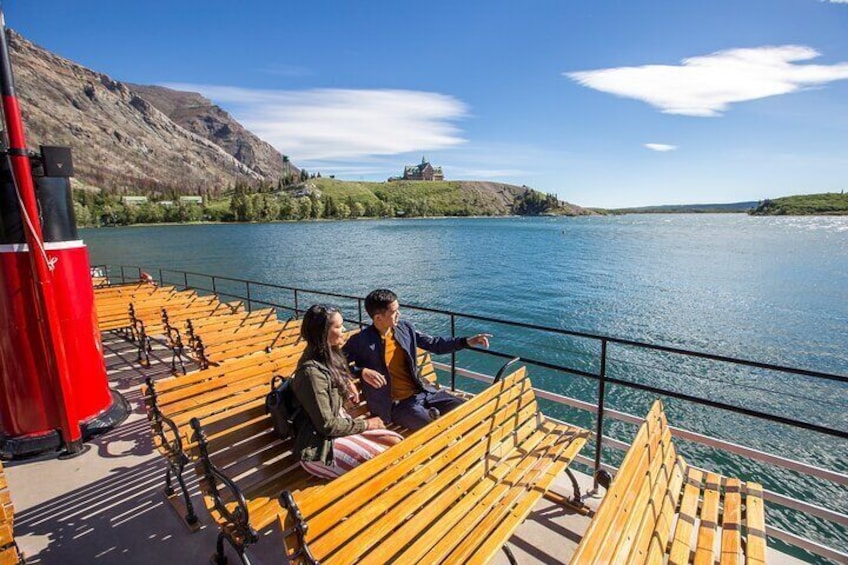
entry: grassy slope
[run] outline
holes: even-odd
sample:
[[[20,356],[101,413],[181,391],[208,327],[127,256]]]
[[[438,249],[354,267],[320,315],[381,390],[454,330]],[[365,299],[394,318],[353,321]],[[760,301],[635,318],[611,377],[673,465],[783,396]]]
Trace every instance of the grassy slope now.
[[[304,183],[318,189],[323,197],[331,196],[337,203],[348,203],[349,199],[373,207],[386,203],[391,205],[393,212],[399,215],[430,216],[501,215],[510,213],[516,195],[524,193],[524,188],[507,184],[476,181],[442,181],[438,182],[414,181],[381,182],[349,181],[326,178],[313,178]],[[564,203],[562,207],[552,212],[556,214],[577,215],[593,213],[580,207]],[[229,209],[230,197],[208,203],[211,208]],[[302,185],[296,185],[286,190],[292,194],[302,189]]]
[[[429,182],[423,181],[375,182],[354,182],[323,178],[309,180],[323,193],[343,202],[351,195],[355,201],[363,202],[380,200],[390,202],[399,210],[409,206],[411,202],[425,203],[429,215],[497,214],[506,212],[505,207],[492,195],[466,191],[462,189],[460,182],[454,181]]]
[[[364,204],[369,203],[376,204],[378,200],[374,193],[374,187],[381,183],[357,182],[350,182],[324,178],[319,179],[311,179],[309,182],[313,184],[323,193],[334,198],[340,202],[345,202],[350,196],[356,201]]]
[[[840,193],[823,193],[817,194],[791,196],[762,201],[753,213],[755,215],[848,215],[848,194]]]

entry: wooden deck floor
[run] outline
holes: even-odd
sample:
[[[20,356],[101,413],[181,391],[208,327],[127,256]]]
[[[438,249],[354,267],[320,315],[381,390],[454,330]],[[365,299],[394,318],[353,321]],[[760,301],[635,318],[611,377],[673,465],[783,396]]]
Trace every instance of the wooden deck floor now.
[[[61,460],[51,457],[9,462],[6,470],[15,507],[15,531],[17,540],[29,563],[50,565],[87,564],[205,564],[214,550],[217,530],[206,514],[190,469],[186,476],[190,478],[196,508],[203,524],[197,533],[189,533],[163,495],[165,463],[153,447],[148,423],[139,402],[141,385],[147,375],[169,377],[170,354],[160,349],[154,350],[151,368],[143,368],[135,363],[136,354],[133,345],[111,334],[103,334],[110,385],[122,393],[134,408],[130,416],[121,426],[91,441],[87,452],[73,459]],[[588,518],[543,498],[509,544],[521,564],[567,563],[588,524]],[[260,533],[260,542],[248,551],[252,563],[270,565],[282,562],[279,533],[270,529]],[[569,496],[571,491],[568,481],[562,476],[553,490]],[[795,563],[799,562],[773,551],[770,555],[773,563]],[[597,507],[600,498],[589,497],[584,501],[591,507]],[[501,552],[493,563],[504,565],[507,561]],[[580,476],[584,489],[588,491],[589,477]],[[229,562],[239,563],[234,553]]]

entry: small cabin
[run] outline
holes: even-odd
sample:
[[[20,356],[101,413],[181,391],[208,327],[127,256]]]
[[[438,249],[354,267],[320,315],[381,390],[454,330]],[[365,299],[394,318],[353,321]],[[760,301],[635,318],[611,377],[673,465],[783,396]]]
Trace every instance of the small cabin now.
[[[139,205],[144,204],[148,202],[148,196],[123,196],[122,201],[124,205]]]

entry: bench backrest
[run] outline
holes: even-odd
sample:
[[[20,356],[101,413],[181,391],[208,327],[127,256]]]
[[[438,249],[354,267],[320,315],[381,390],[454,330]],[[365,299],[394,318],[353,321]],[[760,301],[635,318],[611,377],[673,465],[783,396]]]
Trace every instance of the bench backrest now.
[[[694,563],[713,563],[720,553],[722,563],[742,563],[753,564],[765,563],[765,530],[761,486],[701,470],[689,465],[677,455],[661,402],[656,400],[637,434],[585,535],[571,560],[571,564],[612,563],[662,563],[666,555],[669,563],[689,563],[694,557]]]
[[[294,494],[294,499],[308,525],[306,540],[314,556],[320,560],[341,559],[348,562],[417,562],[425,552],[431,552],[449,528],[477,504],[488,502],[466,495],[503,470],[495,465],[501,457],[533,435],[539,424],[535,395],[523,367],[504,379],[376,457],[315,492]],[[290,536],[287,542],[291,558],[298,547],[297,540]],[[282,516],[287,529],[293,525],[294,518],[287,513]],[[454,514],[457,521],[441,520],[446,512]],[[538,469],[518,469],[519,473],[538,472]],[[538,449],[547,449],[551,446],[539,445]],[[425,530],[428,535],[417,538]]]
[[[684,473],[678,461],[661,402],[656,400],[639,430],[598,510],[570,563],[591,563],[630,562],[629,557],[644,551],[644,546],[652,540],[642,534],[652,531],[653,522],[662,518],[670,519],[677,499],[666,509],[655,506],[669,502],[664,495],[667,490],[679,490]],[[662,546],[660,555],[664,554],[665,540],[653,540],[653,542]],[[650,516],[642,527],[641,521],[647,512]],[[671,510],[670,514],[663,510]]]

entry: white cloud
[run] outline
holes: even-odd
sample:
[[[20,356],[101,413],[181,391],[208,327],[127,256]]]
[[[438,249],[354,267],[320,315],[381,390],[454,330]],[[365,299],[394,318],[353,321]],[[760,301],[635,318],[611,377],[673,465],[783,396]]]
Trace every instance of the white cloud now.
[[[301,91],[256,90],[237,87],[187,84],[165,84],[169,88],[198,92],[226,108],[248,129],[292,158],[294,162],[328,159],[354,159],[368,156],[430,151],[452,147],[465,142],[454,122],[469,115],[466,105],[454,97],[437,93],[402,90],[317,89]]]
[[[826,65],[796,64],[818,57],[819,53],[810,47],[794,45],[723,50],[709,55],[684,59],[680,65],[647,65],[636,67],[623,67],[566,73],[562,73],[584,86],[620,96],[644,101],[665,113],[704,117],[718,116],[728,109],[730,104],[794,92],[801,89],[825,84],[832,81],[848,79],[848,63]]]
[[[661,152],[666,152],[673,151],[677,149],[676,145],[663,144],[657,143],[647,143],[643,146],[654,151]]]

